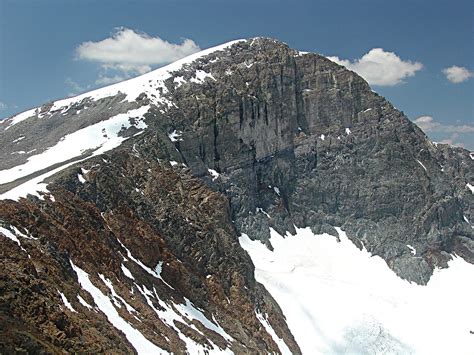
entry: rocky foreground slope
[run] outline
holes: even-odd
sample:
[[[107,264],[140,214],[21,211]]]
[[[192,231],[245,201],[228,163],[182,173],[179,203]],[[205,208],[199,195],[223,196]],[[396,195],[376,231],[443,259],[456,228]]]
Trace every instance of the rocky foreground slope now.
[[[302,54],[277,41],[259,38],[234,42],[202,52],[135,79],[72,98],[53,102],[0,122],[0,235],[0,264],[0,350],[37,352],[176,353],[218,352],[255,353],[301,352],[277,302],[255,278],[253,262],[237,240],[242,233],[271,247],[270,227],[282,235],[308,226],[315,233],[339,234],[334,227],[341,227],[356,246],[384,259],[399,277],[420,284],[427,284],[435,268],[444,268],[454,254],[474,263],[473,203],[474,161],[468,150],[430,143],[425,134],[357,75],[317,54]]]

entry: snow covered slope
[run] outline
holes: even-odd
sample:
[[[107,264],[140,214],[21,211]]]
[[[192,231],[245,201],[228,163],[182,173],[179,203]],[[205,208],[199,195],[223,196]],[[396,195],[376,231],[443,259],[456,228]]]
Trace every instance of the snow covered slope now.
[[[307,228],[297,230],[296,234],[283,237],[272,229],[270,242],[274,248],[273,253],[258,241],[251,241],[245,234],[240,239],[240,244],[250,255],[255,265],[256,279],[267,288],[282,308],[289,326],[304,354],[472,354],[474,347],[474,308],[472,302],[474,283],[465,281],[474,279],[474,266],[457,257],[449,262],[450,268],[436,271],[427,286],[421,286],[400,279],[388,268],[384,260],[376,256],[372,256],[365,250],[360,250],[350,241],[342,230],[338,229],[340,242],[333,236],[327,234],[315,235]]]
[[[40,107],[26,111],[0,122],[0,135],[6,135],[11,128],[30,119],[47,120],[54,116],[68,116],[69,121],[79,120],[93,104],[99,100],[120,95],[125,95],[121,102],[129,102],[139,106],[114,115],[106,115],[103,111],[93,114],[97,116],[105,116],[100,121],[92,124],[85,123],[80,126],[86,126],[57,138],[55,143],[47,146],[36,154],[35,148],[29,152],[21,151],[14,151],[10,154],[19,157],[28,153],[28,157],[25,162],[21,162],[9,168],[0,170],[0,185],[14,182],[19,179],[26,178],[19,186],[14,186],[4,193],[0,194],[0,198],[16,199],[31,194],[39,196],[38,191],[45,192],[45,184],[40,184],[44,179],[71,165],[71,160],[76,158],[75,162],[93,156],[98,155],[117,147],[128,138],[121,135],[123,131],[131,127],[137,130],[142,130],[146,128],[145,115],[153,105],[163,112],[166,107],[174,105],[162,95],[168,91],[164,81],[171,78],[173,73],[200,58],[214,52],[222,50],[242,40],[236,40],[196,53],[171,64],[135,78],[76,96],[51,103],[46,108]],[[197,70],[189,81],[196,83],[202,83],[206,77],[213,77],[201,70]],[[14,138],[11,143],[18,143],[26,139],[25,134]],[[34,173],[54,166],[51,170],[38,176]],[[176,85],[181,85],[184,79],[180,77],[175,80]],[[141,96],[145,95],[147,100],[136,100]],[[80,109],[76,108],[81,104],[85,105]]]

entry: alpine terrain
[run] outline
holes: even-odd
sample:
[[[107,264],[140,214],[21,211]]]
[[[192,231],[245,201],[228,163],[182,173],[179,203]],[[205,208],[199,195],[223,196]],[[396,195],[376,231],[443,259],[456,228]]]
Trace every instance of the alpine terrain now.
[[[474,347],[474,203],[474,155],[464,149],[431,142],[415,124],[376,92],[358,75],[320,55],[300,52],[272,39],[256,38],[231,42],[198,53],[133,79],[67,99],[51,102],[0,122],[0,353],[225,354],[355,354],[472,354]]]

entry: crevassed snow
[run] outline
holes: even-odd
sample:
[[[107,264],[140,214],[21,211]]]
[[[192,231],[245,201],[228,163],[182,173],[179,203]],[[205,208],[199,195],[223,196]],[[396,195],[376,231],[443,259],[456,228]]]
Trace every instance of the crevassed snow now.
[[[143,336],[143,334],[136,329],[119,315],[109,298],[100,291],[90,280],[88,274],[77,266],[71,261],[71,264],[78,277],[79,283],[84,290],[90,293],[99,309],[105,314],[110,323],[123,332],[128,340],[139,354],[167,354],[167,352],[154,344]]]
[[[256,279],[264,285],[281,307],[290,329],[304,354],[334,354],[351,353],[364,354],[368,353],[471,354],[474,346],[474,312],[472,305],[474,266],[457,257],[449,262],[449,268],[435,271],[427,286],[417,285],[398,278],[388,267],[384,260],[356,247],[339,228],[340,243],[335,237],[325,234],[316,236],[307,228],[298,230],[295,236],[288,235],[284,238],[272,229],[270,241],[275,251],[269,251],[260,241],[253,241],[243,234],[239,240],[254,262]]]
[[[268,321],[261,313],[255,312],[257,318],[264,327],[266,331],[270,334],[272,338],[277,345],[280,351],[283,355],[287,355],[285,354],[291,355],[292,353],[291,352],[284,341],[280,338],[278,336],[271,325]]]
[[[223,50],[238,42],[246,41],[240,39],[201,51],[193,54],[168,65],[145,74],[138,77],[92,91],[73,97],[55,101],[49,112],[61,111],[61,113],[65,113],[72,105],[89,98],[95,101],[106,97],[110,97],[122,93],[126,95],[124,101],[134,101],[140,94],[145,93],[153,104],[171,104],[160,95],[156,95],[158,88],[166,92],[165,80],[171,77],[171,73],[180,69],[185,65],[214,52]],[[39,109],[35,108],[19,114],[7,120],[9,125],[6,129],[34,115]],[[196,80],[202,79],[202,74],[196,72]]]
[[[135,110],[131,110],[126,113],[119,114],[108,119],[89,126],[67,135],[61,139],[58,143],[39,154],[29,157],[27,162],[9,169],[0,170],[0,184],[7,183],[28,175],[42,169],[53,165],[79,156],[89,150],[94,149],[96,154],[101,154],[116,147],[122,143],[126,138],[118,136],[119,132],[124,128],[130,127],[130,117],[137,117],[142,118],[145,113],[149,110],[150,106],[143,106]]]
[[[61,292],[58,289],[58,293],[59,293],[64,304],[68,309],[75,313],[77,313],[77,311],[75,310],[67,299],[65,295]]]

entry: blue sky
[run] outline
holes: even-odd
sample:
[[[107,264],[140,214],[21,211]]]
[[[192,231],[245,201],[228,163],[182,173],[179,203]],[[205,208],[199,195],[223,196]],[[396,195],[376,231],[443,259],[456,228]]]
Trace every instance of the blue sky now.
[[[347,1],[333,0],[293,1],[265,0],[203,0],[199,1],[159,0],[0,0],[0,117],[6,117],[13,114],[71,94],[92,89],[112,78],[122,78],[161,65],[158,60],[142,63],[140,69],[125,69],[118,61],[111,63],[92,57],[90,51],[79,55],[78,48],[86,42],[96,43],[117,35],[123,27],[145,38],[157,37],[172,44],[182,45],[184,39],[191,39],[196,47],[205,48],[235,39],[257,36],[269,36],[283,41],[300,50],[313,51],[329,56],[336,56],[357,71],[371,78],[373,88],[414,120],[421,117],[418,121],[433,140],[451,142],[474,150],[474,9],[474,1],[367,0]],[[367,63],[377,52],[383,61],[381,69],[394,71],[394,76],[406,69],[406,76],[394,79],[402,82],[394,85],[377,79],[381,74]],[[368,57],[363,57],[374,48],[382,48]],[[160,60],[171,60],[171,53]],[[451,68],[451,72],[442,72],[447,68]]]

